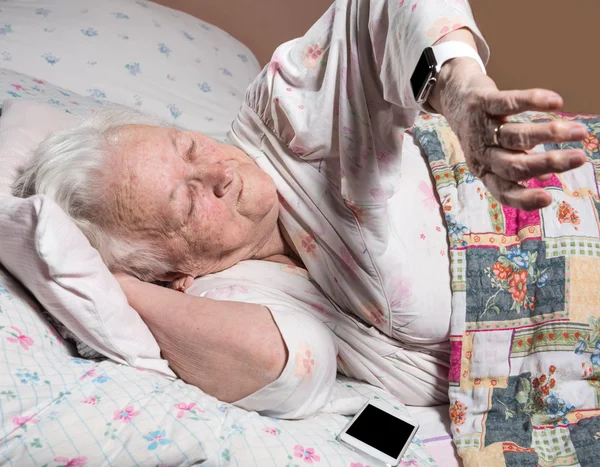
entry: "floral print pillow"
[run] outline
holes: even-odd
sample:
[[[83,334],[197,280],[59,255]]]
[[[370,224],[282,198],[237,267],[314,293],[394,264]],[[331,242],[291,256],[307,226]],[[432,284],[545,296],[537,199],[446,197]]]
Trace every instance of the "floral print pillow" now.
[[[0,112],[2,107],[2,101],[10,99],[29,99],[50,105],[75,116],[84,118],[103,107],[107,103],[102,100],[90,97],[86,97],[65,89],[56,86],[42,79],[16,72],[11,70],[0,68],[0,95],[6,95],[5,99],[0,100]]]

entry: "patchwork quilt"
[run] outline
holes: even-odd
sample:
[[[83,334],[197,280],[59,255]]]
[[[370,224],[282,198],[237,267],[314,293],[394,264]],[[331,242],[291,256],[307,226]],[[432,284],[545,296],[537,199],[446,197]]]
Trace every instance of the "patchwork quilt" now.
[[[573,119],[587,124],[591,135],[582,143],[589,160],[583,167],[553,177],[546,182],[528,181],[524,185],[546,187],[553,197],[552,205],[535,212],[526,212],[503,206],[489,194],[481,181],[469,173],[457,139],[443,117],[423,116],[412,130],[426,152],[447,223],[451,256],[453,303],[451,330],[450,411],[454,441],[466,466],[598,466],[600,462],[600,203],[598,187],[600,176],[600,153],[599,148],[600,120],[599,116],[526,113],[516,117],[514,121],[546,121],[556,119]],[[558,145],[546,145],[545,149],[581,147],[581,142]]]

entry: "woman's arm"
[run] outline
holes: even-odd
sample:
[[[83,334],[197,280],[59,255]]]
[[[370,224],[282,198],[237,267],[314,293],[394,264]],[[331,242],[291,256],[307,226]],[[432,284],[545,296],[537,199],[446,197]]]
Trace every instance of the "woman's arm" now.
[[[225,402],[235,402],[257,391],[277,379],[285,367],[288,358],[286,345],[268,309],[263,306],[238,302],[220,301],[188,295],[141,281],[123,274],[115,275],[128,299],[130,306],[135,309],[146,323],[160,346],[163,356],[177,375],[186,382]]]

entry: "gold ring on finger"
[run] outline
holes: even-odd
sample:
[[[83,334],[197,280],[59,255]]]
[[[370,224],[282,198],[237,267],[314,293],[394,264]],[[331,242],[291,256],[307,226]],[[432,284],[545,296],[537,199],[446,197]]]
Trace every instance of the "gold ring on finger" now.
[[[500,143],[501,133],[502,127],[507,123],[505,122],[504,122],[495,127],[493,134],[493,144],[494,146],[503,147]]]

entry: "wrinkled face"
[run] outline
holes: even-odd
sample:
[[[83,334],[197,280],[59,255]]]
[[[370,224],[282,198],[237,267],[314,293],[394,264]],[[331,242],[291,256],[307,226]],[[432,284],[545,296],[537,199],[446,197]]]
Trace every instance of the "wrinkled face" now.
[[[110,151],[106,172],[108,192],[104,215],[108,228],[125,238],[149,240],[167,253],[176,269],[173,273],[197,276],[225,269],[254,255],[273,233],[276,228],[279,206],[275,186],[271,178],[256,165],[252,159],[236,147],[219,143],[199,133],[150,126],[130,125],[119,130],[110,141],[119,151]]]

